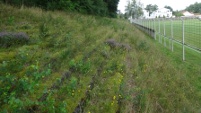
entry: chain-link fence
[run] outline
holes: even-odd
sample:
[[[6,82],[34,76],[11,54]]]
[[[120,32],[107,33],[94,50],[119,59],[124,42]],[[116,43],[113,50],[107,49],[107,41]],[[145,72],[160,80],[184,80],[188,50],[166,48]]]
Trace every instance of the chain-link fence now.
[[[140,29],[144,31],[150,35],[156,40],[158,41],[166,47],[179,55],[176,56],[178,56],[184,60],[198,60],[198,63],[199,61],[201,65],[201,21],[199,18],[193,17],[195,18],[174,18],[164,19],[166,18],[158,19],[146,19],[132,20],[132,24],[133,23]]]

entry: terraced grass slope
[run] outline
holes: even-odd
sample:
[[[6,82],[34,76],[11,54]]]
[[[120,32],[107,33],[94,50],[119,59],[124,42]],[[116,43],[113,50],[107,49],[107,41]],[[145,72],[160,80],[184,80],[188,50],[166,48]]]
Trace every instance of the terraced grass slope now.
[[[104,18],[91,16],[68,12],[46,12],[36,8],[16,8],[2,4],[0,4],[0,32],[16,33],[21,32],[26,33],[29,37],[28,43],[8,46],[1,46],[0,51],[0,112],[39,112],[78,113],[82,112],[87,113],[108,113],[147,112],[153,113],[162,112],[199,112],[201,104],[201,81],[200,77],[201,70],[199,66],[176,61],[172,57],[174,54],[162,49],[157,49],[161,46],[155,42],[132,25],[123,20]]]

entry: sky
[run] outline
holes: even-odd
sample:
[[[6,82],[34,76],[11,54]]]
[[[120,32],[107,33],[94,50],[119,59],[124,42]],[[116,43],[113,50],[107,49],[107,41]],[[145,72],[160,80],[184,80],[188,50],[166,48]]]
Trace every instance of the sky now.
[[[194,4],[196,2],[201,2],[201,0],[140,0],[141,2],[144,6],[145,8],[146,6],[146,5],[150,4],[154,4],[158,5],[159,8],[162,8],[166,5],[170,6],[174,9],[172,10],[182,10],[184,9],[191,4]],[[129,0],[120,0],[118,7],[118,11],[119,10],[124,13],[125,7],[127,5],[127,1]]]

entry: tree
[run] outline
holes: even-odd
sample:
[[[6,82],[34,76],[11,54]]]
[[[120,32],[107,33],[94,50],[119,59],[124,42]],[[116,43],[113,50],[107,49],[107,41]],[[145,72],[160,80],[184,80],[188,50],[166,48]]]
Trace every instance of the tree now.
[[[163,8],[166,8],[170,10],[172,12],[173,12],[173,8],[170,6],[166,6]]]
[[[117,15],[117,9],[119,1],[120,0],[104,0],[104,1],[107,5],[108,12],[110,17],[116,17]]]
[[[181,11],[177,11],[179,10],[173,12],[173,14],[177,17],[179,17],[184,16]]]
[[[127,6],[126,7],[125,11],[126,13],[125,12],[126,18],[130,17],[135,18],[139,18],[143,13],[142,8],[142,4],[141,3],[136,1],[137,0],[132,0],[131,2],[129,1]]]
[[[121,19],[124,19],[125,18],[123,13],[119,10],[117,12],[117,17]]]
[[[186,10],[194,13],[201,13],[201,3],[195,2],[197,3],[192,4],[186,8]]]
[[[158,10],[158,7],[159,6],[150,4],[146,6],[145,11],[146,9],[149,13],[149,17],[154,11]]]
[[[1,1],[5,3],[6,3],[18,6],[24,5],[29,6],[34,6],[42,8],[46,10],[66,10],[75,11],[86,14],[98,15],[99,16],[117,17],[117,9],[119,1],[120,0],[0,0]]]

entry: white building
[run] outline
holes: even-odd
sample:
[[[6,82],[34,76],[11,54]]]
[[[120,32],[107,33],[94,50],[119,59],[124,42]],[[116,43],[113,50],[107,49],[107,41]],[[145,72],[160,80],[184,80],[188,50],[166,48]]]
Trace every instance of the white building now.
[[[142,18],[149,18],[149,12],[145,10],[143,10],[143,16],[140,17]]]
[[[164,18],[162,17],[167,18],[171,18],[173,16],[171,11],[169,10],[171,9],[164,8],[160,8],[162,9],[157,9],[159,10],[155,11],[149,16],[149,14],[146,10],[144,11],[143,9],[144,14],[143,17],[147,19],[158,18]]]
[[[185,11],[181,13],[185,16],[181,16],[184,17],[189,17],[194,16],[194,14],[187,11]]]
[[[172,16],[172,11],[171,13],[170,9],[164,8],[160,8],[162,9],[159,9],[151,14],[150,18],[164,18],[162,17],[167,18],[171,18]]]

